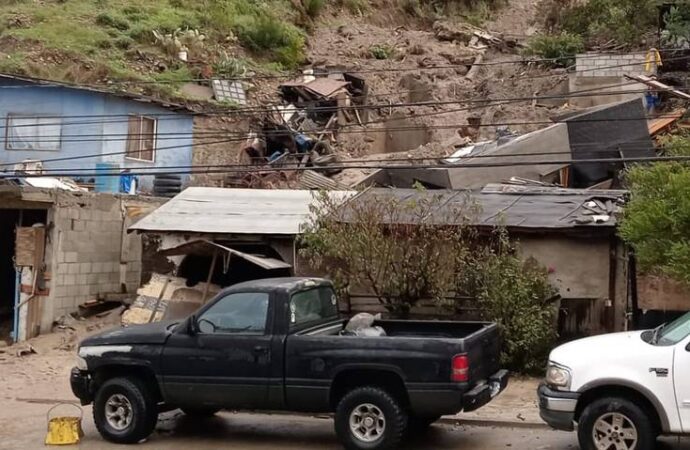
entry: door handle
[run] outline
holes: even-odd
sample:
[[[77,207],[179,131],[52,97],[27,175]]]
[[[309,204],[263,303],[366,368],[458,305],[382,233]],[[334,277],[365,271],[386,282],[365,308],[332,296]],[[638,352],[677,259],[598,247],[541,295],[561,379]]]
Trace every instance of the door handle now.
[[[255,346],[253,350],[254,353],[258,355],[264,354],[268,353],[268,348],[263,346]]]

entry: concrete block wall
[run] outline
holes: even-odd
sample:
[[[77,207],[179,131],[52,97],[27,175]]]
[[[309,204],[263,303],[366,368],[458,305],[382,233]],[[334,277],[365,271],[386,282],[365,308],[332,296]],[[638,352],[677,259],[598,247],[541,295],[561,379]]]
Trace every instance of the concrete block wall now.
[[[109,293],[135,292],[139,285],[142,266],[141,259],[142,253],[141,236],[126,233],[126,228],[138,218],[158,206],[160,201],[140,201],[135,198],[105,194],[88,194],[78,195],[65,193],[60,195],[52,211],[52,221],[54,225],[51,235],[54,240],[53,248],[50,289],[50,309],[44,317],[42,328],[49,325],[56,317],[76,311],[79,305]]]
[[[621,77],[627,74],[651,74],[656,72],[655,68],[652,64],[654,71],[650,72],[645,71],[646,52],[632,52],[627,54],[593,53],[589,53],[581,54],[576,56],[576,75],[579,77]]]

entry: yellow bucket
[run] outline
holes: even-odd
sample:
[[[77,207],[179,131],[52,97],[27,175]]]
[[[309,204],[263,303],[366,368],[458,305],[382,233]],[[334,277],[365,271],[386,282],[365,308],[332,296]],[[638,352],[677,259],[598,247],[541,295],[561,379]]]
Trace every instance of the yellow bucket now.
[[[82,409],[78,406],[72,403],[60,403],[50,408],[47,413],[48,425],[48,432],[45,441],[45,445],[70,445],[77,444],[84,435],[81,424],[83,413]],[[61,406],[71,406],[75,408],[79,411],[79,416],[73,416],[55,417],[51,418],[51,412]]]

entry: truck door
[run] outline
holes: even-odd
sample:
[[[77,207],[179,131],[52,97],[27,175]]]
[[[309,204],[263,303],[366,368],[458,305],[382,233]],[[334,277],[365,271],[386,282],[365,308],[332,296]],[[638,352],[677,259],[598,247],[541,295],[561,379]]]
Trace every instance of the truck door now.
[[[271,360],[270,345],[271,337],[268,325],[270,315],[269,306],[269,294],[261,292],[229,293],[216,300],[196,317],[196,333],[178,332],[171,336],[163,351],[162,360],[163,385],[168,403],[180,406],[213,406],[225,408],[252,409],[263,409],[267,403]]]

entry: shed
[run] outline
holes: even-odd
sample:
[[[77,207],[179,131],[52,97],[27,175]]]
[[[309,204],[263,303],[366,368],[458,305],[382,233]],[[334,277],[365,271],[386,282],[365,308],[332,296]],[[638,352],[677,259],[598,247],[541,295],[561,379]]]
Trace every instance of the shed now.
[[[296,241],[310,217],[310,208],[315,202],[314,190],[275,190],[190,187],[129,228],[130,232],[144,233],[147,237],[145,251],[147,257],[160,260],[159,267],[165,267],[168,262],[167,269],[192,282],[209,281],[221,286],[227,286],[238,282],[273,276],[296,275],[307,275],[309,269],[300,265],[297,254]],[[343,200],[353,195],[353,191],[329,191],[328,195]]]
[[[629,298],[628,283],[628,255],[625,247],[617,238],[615,228],[626,191],[569,189],[545,186],[520,186],[505,184],[490,184],[481,189],[466,191],[399,189],[370,189],[347,201],[341,208],[342,220],[346,221],[354,219],[349,213],[356,206],[356,202],[385,202],[392,197],[413,205],[430,203],[422,200],[437,195],[439,206],[424,217],[424,221],[441,225],[453,225],[458,215],[448,215],[448,211],[461,208],[471,203],[479,207],[480,213],[470,217],[470,225],[487,232],[499,225],[504,225],[512,237],[518,241],[520,250],[525,257],[533,257],[548,269],[550,279],[561,295],[560,329],[565,336],[585,335],[624,329]],[[371,305],[371,293],[364,293],[353,299],[354,312],[363,305]],[[398,222],[417,223],[421,219],[412,209],[408,215],[396,214]]]

